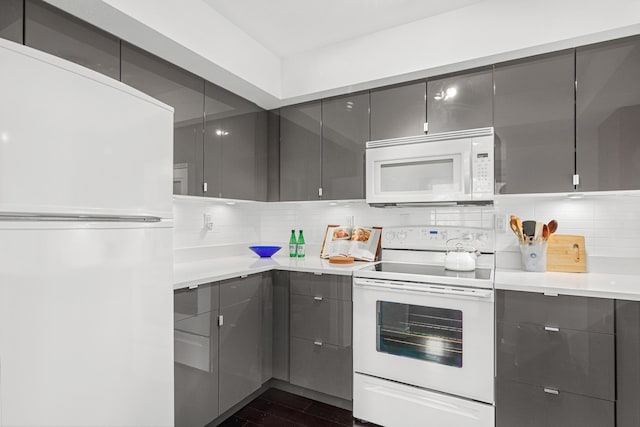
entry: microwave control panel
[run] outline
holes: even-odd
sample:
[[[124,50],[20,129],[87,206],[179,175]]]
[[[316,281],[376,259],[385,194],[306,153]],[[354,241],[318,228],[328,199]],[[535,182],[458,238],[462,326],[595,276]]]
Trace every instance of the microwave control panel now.
[[[473,197],[478,200],[483,199],[493,199],[494,187],[494,146],[493,135],[487,136],[473,138],[472,145],[472,173]]]

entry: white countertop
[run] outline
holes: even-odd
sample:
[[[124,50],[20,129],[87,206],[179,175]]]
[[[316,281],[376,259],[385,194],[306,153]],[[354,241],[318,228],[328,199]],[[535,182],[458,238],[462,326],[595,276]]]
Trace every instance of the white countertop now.
[[[261,258],[256,255],[238,255],[240,256],[218,257],[214,259],[178,262],[174,264],[174,290],[216,281],[274,270],[280,270],[306,272],[351,276],[353,271],[371,264],[367,262],[357,262],[345,265],[329,263],[329,260],[320,258],[316,255],[302,258],[291,258],[287,256],[274,256],[270,258]]]
[[[550,272],[529,272],[521,270],[495,269],[495,289],[523,291],[543,293],[556,293],[560,295],[568,295],[605,298],[640,301],[640,275],[599,273],[572,273]]]

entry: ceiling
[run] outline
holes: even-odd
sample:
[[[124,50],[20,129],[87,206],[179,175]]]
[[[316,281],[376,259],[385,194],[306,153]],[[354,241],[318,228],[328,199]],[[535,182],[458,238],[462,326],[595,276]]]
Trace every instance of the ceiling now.
[[[209,6],[251,37],[279,57],[284,58],[339,42],[345,41],[468,6],[483,0],[292,0],[202,0]]]

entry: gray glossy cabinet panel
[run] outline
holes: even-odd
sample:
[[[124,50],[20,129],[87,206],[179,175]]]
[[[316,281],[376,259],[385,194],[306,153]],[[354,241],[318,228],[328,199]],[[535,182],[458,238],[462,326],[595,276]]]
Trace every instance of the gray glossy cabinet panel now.
[[[319,300],[311,296],[291,294],[290,302],[291,336],[339,346],[350,347],[352,343],[352,303],[348,301],[325,299]]]
[[[593,397],[610,400],[615,400],[615,339],[613,335],[561,329],[557,331],[547,331],[543,326],[496,322],[496,341],[499,343],[496,356],[498,378],[522,382]]]
[[[616,305],[616,362],[617,396],[616,409],[617,427],[636,427],[640,425],[640,406],[637,401],[640,394],[640,301],[623,301],[617,300]]]
[[[219,364],[220,369],[219,382],[219,401],[220,413],[224,412],[262,386],[261,337],[262,333],[261,316],[262,312],[260,298],[258,297],[219,309],[225,323],[219,328],[220,339]]]
[[[285,201],[310,200],[320,199],[319,190],[321,183],[321,103],[318,101],[305,104],[285,107],[281,108],[280,133],[280,200]]]
[[[502,194],[525,193],[539,193],[573,191],[574,157],[574,52],[568,51],[494,66],[495,95],[494,100],[495,160],[496,193]]]
[[[202,79],[154,56],[142,50],[122,42],[122,82],[142,91],[174,107],[174,194],[202,195],[203,112],[203,89],[204,83]]]
[[[262,284],[262,274],[255,274],[243,278],[231,279],[220,282],[220,308],[222,309],[245,301],[251,299],[259,298]]]
[[[496,427],[615,427],[615,406],[614,402],[561,392],[557,395],[545,393],[542,387],[507,381],[497,380],[496,385]]]
[[[529,323],[542,326],[553,326],[565,329],[571,329],[612,334],[614,333],[614,303],[611,299],[568,296],[563,295],[557,296],[547,296],[537,293],[510,291],[498,291],[496,299],[496,316],[499,321],[505,321],[523,323]]]
[[[24,43],[28,46],[41,50],[94,70],[116,79],[120,79],[120,42],[118,38],[41,1],[27,0],[25,4],[25,38]]]
[[[205,104],[204,108],[205,120],[204,151],[203,161],[204,167],[204,180],[207,184],[206,196],[253,200],[266,200],[267,192],[267,113],[252,103],[214,84],[205,82]]]
[[[424,125],[427,116],[426,107],[426,82],[420,82],[411,84],[370,91],[371,114],[371,140],[377,140],[419,135],[424,134]]]
[[[369,112],[369,93],[345,96],[322,101],[322,179],[323,199],[333,200],[346,199],[364,199],[364,167],[365,143],[370,139]]]
[[[291,294],[314,296],[333,299],[338,299],[351,301],[352,276],[330,275],[319,275],[311,273],[295,272],[290,272]]]
[[[493,126],[493,80],[492,69],[487,69],[427,81],[427,119],[430,134],[449,131],[489,127]]]
[[[262,365],[261,381],[263,384],[270,379],[273,375],[272,369],[273,365],[273,333],[274,307],[273,298],[274,292],[273,281],[273,277],[271,273],[262,273],[261,304],[262,309],[261,314],[262,337],[260,346]]]
[[[272,374],[274,378],[289,382],[289,276],[289,271],[272,271],[273,277],[273,341],[272,345],[273,357]]]
[[[272,110],[267,113],[268,142],[267,140],[268,150],[268,173],[267,196],[267,201],[280,201],[280,115],[279,110]]]
[[[19,43],[23,43],[23,18],[24,14],[23,9],[23,0],[2,0],[0,3],[0,37],[9,40]]]
[[[295,385],[339,397],[343,399],[352,400],[352,349],[325,344],[316,346],[312,341],[291,337],[291,353],[290,382]]]
[[[580,176],[580,184],[577,188],[583,191],[640,189],[640,138],[640,89],[637,78],[640,74],[640,36],[611,42],[579,48],[576,54],[576,77],[577,81],[576,114],[577,133],[576,137],[577,159],[577,170]]]
[[[174,318],[175,322],[174,341],[175,417],[175,425],[179,427],[202,426],[207,424],[218,416],[218,352],[219,348],[217,321],[218,286],[203,285],[193,290],[179,290],[174,293]]]

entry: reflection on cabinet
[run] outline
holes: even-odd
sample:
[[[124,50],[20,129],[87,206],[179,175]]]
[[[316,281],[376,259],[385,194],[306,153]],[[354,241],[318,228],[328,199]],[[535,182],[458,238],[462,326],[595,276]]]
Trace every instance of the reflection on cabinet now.
[[[567,51],[496,65],[494,71],[495,94],[494,99],[495,159],[496,194],[564,192],[573,191],[574,155],[574,51]]]
[[[205,82],[205,97],[204,112],[205,118],[203,163],[204,161],[204,195],[215,197],[266,201],[267,193],[267,113],[252,103],[212,83]]]
[[[289,287],[290,273],[286,271],[273,270],[273,315],[272,370],[273,378],[289,382]]]
[[[370,95],[371,111],[371,140],[377,140],[419,135],[424,134],[424,125],[427,116],[426,107],[426,82],[419,82],[411,84],[391,87],[371,91]]]
[[[217,321],[218,317],[219,286],[210,284],[200,286],[196,289],[187,289],[179,290],[174,293],[174,367],[175,389],[175,427],[204,426],[218,416],[218,354],[219,346]]]
[[[581,178],[577,189],[584,191],[640,189],[640,87],[637,82],[640,71],[640,36],[616,41],[578,48],[576,55],[576,78],[577,82],[576,113],[576,138],[577,172]]]
[[[25,15],[24,43],[28,46],[41,50],[94,70],[116,79],[120,79],[120,40],[116,37],[68,14],[42,1],[29,0],[25,1]]]
[[[442,132],[488,127],[493,126],[493,77],[491,69],[481,70],[427,81],[427,120],[430,134]]]
[[[23,43],[23,0],[2,0],[0,3],[0,37],[9,40],[19,43]]]
[[[122,82],[140,90],[175,108],[174,117],[174,194],[193,195],[202,195],[202,174],[203,92],[203,80],[196,76],[131,45],[122,42]]]
[[[525,426],[588,426],[613,427],[615,420],[616,378],[616,340],[614,334],[614,301],[609,299],[563,296],[547,296],[535,293],[507,291],[496,291],[496,427]]]
[[[640,396],[640,301],[623,301],[617,300],[616,305],[616,378],[617,382],[616,387],[617,394],[616,411],[617,427],[636,427],[640,425],[640,405],[638,405],[638,396]]]
[[[352,325],[351,276],[322,275],[296,272],[290,274],[290,382],[295,385],[348,400],[352,400],[352,339],[351,335]]]
[[[320,162],[321,156],[321,101],[280,108],[280,201],[316,200],[320,198],[321,176]]]
[[[322,158],[321,162],[322,170],[322,198],[330,200],[351,199],[364,199],[364,167],[365,145],[370,138],[369,131],[369,93],[354,94],[322,101]]]

